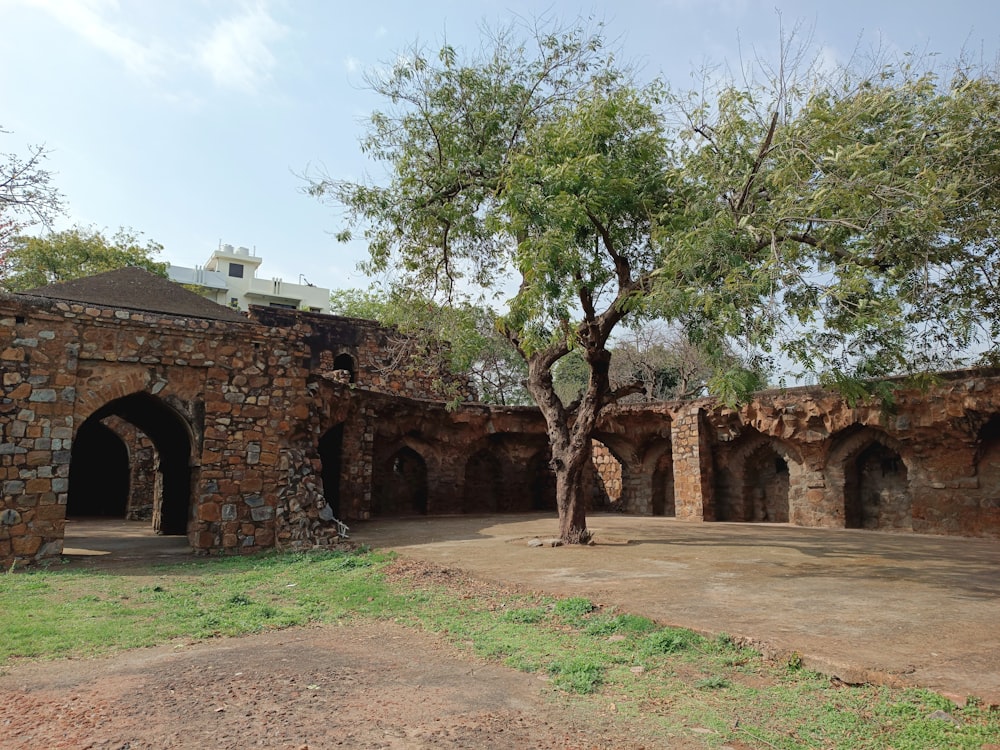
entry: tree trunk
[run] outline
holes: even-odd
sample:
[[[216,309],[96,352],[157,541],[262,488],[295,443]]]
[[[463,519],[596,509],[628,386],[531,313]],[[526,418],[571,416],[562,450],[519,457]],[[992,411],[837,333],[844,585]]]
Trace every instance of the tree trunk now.
[[[586,525],[586,488],[583,482],[587,476],[586,466],[592,459],[591,442],[587,440],[585,446],[576,446],[571,443],[564,451],[553,451],[553,463],[556,479],[556,496],[559,519],[559,537],[564,544],[576,544],[587,543],[592,536]]]

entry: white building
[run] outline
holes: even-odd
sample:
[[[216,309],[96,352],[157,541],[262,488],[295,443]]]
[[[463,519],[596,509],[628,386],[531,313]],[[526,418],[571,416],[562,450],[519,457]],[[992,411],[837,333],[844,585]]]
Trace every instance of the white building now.
[[[169,279],[190,287],[212,300],[245,311],[249,305],[258,305],[307,310],[314,312],[325,312],[329,310],[330,290],[307,283],[303,284],[288,283],[278,278],[260,279],[255,275],[263,260],[245,247],[235,247],[222,244],[212,255],[203,267],[189,268],[170,264],[167,270]]]

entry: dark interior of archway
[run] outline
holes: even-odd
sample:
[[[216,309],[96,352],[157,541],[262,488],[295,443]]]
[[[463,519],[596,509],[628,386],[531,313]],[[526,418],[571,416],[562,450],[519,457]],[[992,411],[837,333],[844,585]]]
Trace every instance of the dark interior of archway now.
[[[549,465],[549,457],[547,452],[538,452],[527,464],[525,473],[529,481],[528,496],[531,501],[531,510],[540,511],[557,511],[556,494],[556,482],[555,475]]]
[[[672,455],[669,449],[658,460],[654,470],[652,481],[652,515],[657,516],[676,516]]]
[[[411,448],[403,447],[388,458],[375,478],[374,488],[375,500],[373,510],[377,516],[392,516],[416,514],[426,514],[428,510],[427,470],[425,460]]]
[[[125,517],[129,492],[129,456],[127,447],[115,432],[97,420],[86,420],[79,430],[73,444],[69,478],[69,492],[66,512],[68,517]]]
[[[905,517],[901,520],[895,517],[908,514],[907,470],[898,453],[881,443],[872,442],[845,466],[845,527],[850,528],[877,529],[905,527]]]
[[[507,509],[503,500],[504,493],[502,463],[489,449],[483,449],[472,455],[467,462],[465,472],[463,510],[467,511],[495,513]]]
[[[165,535],[186,535],[190,509],[191,483],[191,470],[190,466],[191,444],[189,434],[180,416],[160,399],[145,393],[139,393],[111,401],[91,415],[79,429],[73,444],[73,455],[71,461],[76,461],[80,451],[85,451],[79,434],[87,435],[86,429],[90,423],[99,423],[108,416],[115,415],[133,424],[148,436],[158,452],[162,477],[162,498],[158,531]],[[71,478],[68,503],[72,503],[77,489]]]
[[[318,451],[321,462],[321,474],[324,496],[335,517],[340,517],[340,482],[342,470],[344,425],[341,423],[328,430],[320,439],[318,445]]]

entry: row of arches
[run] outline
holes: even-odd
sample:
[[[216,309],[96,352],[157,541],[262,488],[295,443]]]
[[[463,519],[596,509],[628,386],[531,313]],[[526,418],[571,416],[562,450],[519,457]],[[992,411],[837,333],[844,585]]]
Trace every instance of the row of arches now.
[[[790,520],[791,499],[803,501],[810,485],[843,498],[840,510],[845,528],[909,530],[913,528],[912,498],[907,466],[896,443],[886,434],[871,428],[858,428],[834,439],[824,468],[806,477],[808,470],[795,450],[782,441],[754,434],[744,440],[744,445],[732,451],[717,472],[715,486],[715,519],[725,521],[786,523]]]
[[[712,517],[719,521],[795,523],[793,508],[815,502],[816,488],[821,487],[827,506],[819,509],[849,528],[903,530],[914,529],[913,458],[886,433],[876,428],[857,426],[831,437],[821,468],[807,467],[795,446],[749,429],[738,442],[718,452],[714,472]],[[79,426],[73,441],[69,473],[67,517],[127,517],[140,505],[149,508],[153,528],[163,534],[185,534],[192,514],[192,493],[196,468],[195,438],[187,419],[159,397],[141,392],[113,400],[96,410]],[[374,451],[370,511],[374,516],[400,516],[473,511],[492,513],[554,510],[554,481],[545,449],[508,436],[508,442],[494,440],[470,454],[451,481],[456,495],[444,504],[432,499],[427,454],[418,441],[401,441]],[[640,459],[625,457],[621,446],[607,449],[619,466],[621,488],[644,501],[642,507],[624,507],[625,511],[671,516],[676,513],[672,456],[668,442],[646,450]],[[1000,513],[1000,414],[993,414],[976,435],[975,471],[980,489],[977,502]],[[317,442],[326,501],[337,518],[347,509],[342,507],[341,478],[345,471],[344,423],[330,428]],[[141,450],[148,454],[143,465],[150,477],[140,488],[135,476]],[[595,485],[603,480],[595,468]]]

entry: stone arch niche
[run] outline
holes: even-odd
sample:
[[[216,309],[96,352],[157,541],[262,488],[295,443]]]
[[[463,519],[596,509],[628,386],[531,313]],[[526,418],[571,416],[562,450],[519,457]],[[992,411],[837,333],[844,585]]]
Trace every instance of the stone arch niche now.
[[[732,449],[716,476],[716,520],[724,521],[787,523],[791,516],[791,501],[793,480],[796,473],[801,480],[801,461],[783,442],[754,431]]]
[[[503,464],[492,449],[485,447],[471,455],[466,463],[464,475],[464,493],[462,509],[466,512],[478,512],[495,513],[505,509],[503,475]]]
[[[428,510],[428,476],[426,463],[420,453],[405,445],[392,453],[378,468],[374,481],[373,514],[379,516],[425,515]]]
[[[789,518],[789,467],[787,461],[777,453],[770,444],[764,443],[746,457],[743,472],[744,521],[788,523]]]
[[[830,468],[843,473],[839,485],[843,488],[844,522],[845,528],[892,530],[913,530],[912,500],[908,477],[909,471],[895,442],[881,431],[865,427],[844,438],[831,454]]]
[[[672,452],[669,445],[667,449],[661,454],[654,465],[652,477],[651,512],[653,516],[661,516],[676,517]]]
[[[344,423],[339,423],[328,430],[320,437],[317,448],[321,464],[321,475],[324,498],[334,517],[340,518],[341,512],[341,480],[343,465],[343,451]]]
[[[152,522],[154,530],[165,535],[187,535],[191,511],[193,451],[192,433],[185,419],[175,410],[160,399],[145,392],[140,392],[112,400],[92,413],[77,429],[72,446],[67,507],[67,515],[97,515],[125,517],[128,495],[124,506],[97,498],[102,485],[120,487],[128,484],[131,465],[135,460],[125,447],[126,461],[122,462],[121,453],[108,436],[109,431],[124,448],[126,443],[104,423],[113,416],[134,426],[152,443],[155,457],[152,468],[155,475],[149,483],[154,487]],[[103,446],[113,452],[106,458],[99,453]]]

